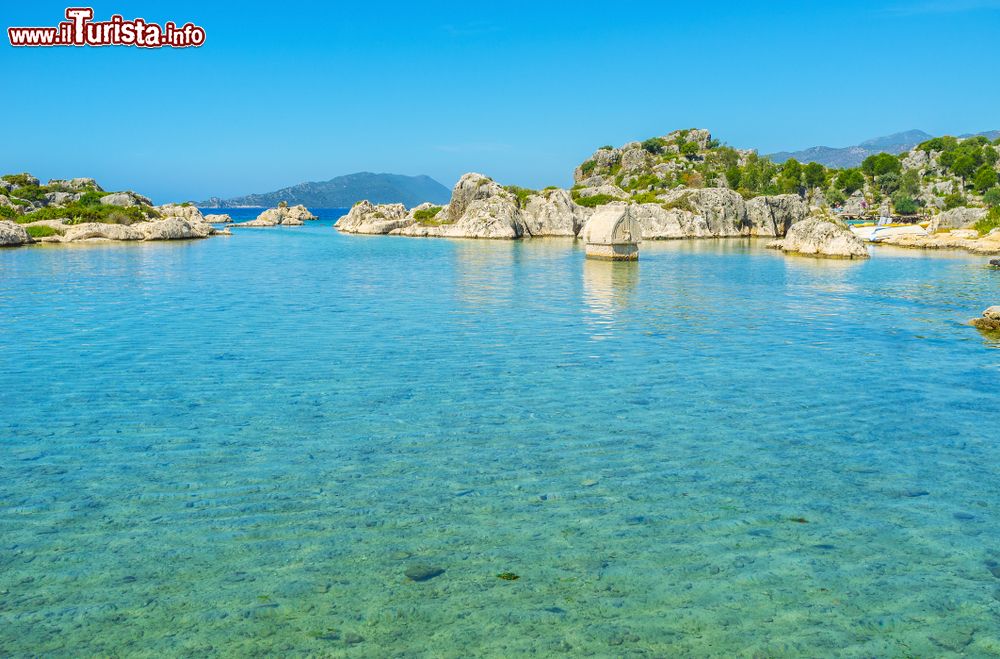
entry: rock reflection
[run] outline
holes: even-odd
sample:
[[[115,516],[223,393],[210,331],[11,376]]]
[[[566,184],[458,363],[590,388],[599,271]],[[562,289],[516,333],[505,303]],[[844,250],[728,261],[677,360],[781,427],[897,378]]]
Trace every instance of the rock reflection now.
[[[592,315],[588,319],[593,325],[594,330],[591,339],[602,340],[609,338],[615,325],[629,308],[639,280],[639,262],[627,262],[583,260],[583,284],[584,300]]]

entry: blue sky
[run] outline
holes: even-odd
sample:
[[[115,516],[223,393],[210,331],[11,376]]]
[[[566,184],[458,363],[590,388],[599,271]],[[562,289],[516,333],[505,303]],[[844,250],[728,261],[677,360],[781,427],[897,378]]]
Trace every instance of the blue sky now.
[[[706,127],[726,143],[767,152],[818,145],[840,146],[914,127],[934,133],[958,133],[1000,128],[1000,87],[995,82],[996,38],[1000,31],[1000,0],[715,3],[631,2],[283,2],[94,2],[97,20],[117,13],[160,23],[191,21],[206,28],[207,43],[198,49],[74,48],[12,49],[3,37],[0,56],[6,91],[0,114],[4,135],[0,171],[31,171],[43,179],[93,175],[109,189],[133,188],[161,201],[237,195],[364,170],[431,175],[449,187],[465,171],[481,171],[503,182],[535,187],[569,184],[572,168],[601,144],[618,144],[684,127]],[[57,24],[66,4],[0,0],[4,26]]]

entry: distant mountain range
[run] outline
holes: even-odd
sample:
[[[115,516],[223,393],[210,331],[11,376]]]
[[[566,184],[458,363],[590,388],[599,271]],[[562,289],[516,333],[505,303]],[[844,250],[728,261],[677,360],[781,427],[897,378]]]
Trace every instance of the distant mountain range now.
[[[785,151],[769,154],[768,157],[775,162],[782,163],[791,158],[804,163],[816,162],[829,167],[846,168],[859,166],[866,157],[882,152],[897,154],[908,151],[919,144],[934,137],[925,131],[915,129],[867,140],[857,145],[839,148],[820,146],[813,147],[799,151],[789,152]],[[979,133],[962,135],[961,137],[970,137],[976,135],[983,135],[991,139],[1000,138],[1000,131],[994,130]]]
[[[196,203],[197,206],[209,208],[274,207],[283,200],[292,205],[299,204],[316,208],[339,208],[352,206],[355,202],[366,199],[374,203],[402,203],[409,208],[426,201],[442,204],[449,202],[450,190],[426,175],[410,176],[382,173],[361,172],[333,178],[327,181],[302,183],[271,192],[254,194],[226,199],[215,197]]]

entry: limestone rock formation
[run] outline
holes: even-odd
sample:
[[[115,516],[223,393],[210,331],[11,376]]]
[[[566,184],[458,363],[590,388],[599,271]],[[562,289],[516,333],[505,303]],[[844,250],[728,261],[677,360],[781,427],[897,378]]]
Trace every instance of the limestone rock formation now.
[[[131,227],[141,233],[143,240],[173,240],[199,238],[204,238],[212,234],[214,230],[210,225],[204,222],[193,222],[181,217],[169,217],[165,219],[139,223]]]
[[[133,226],[129,225],[106,223],[83,223],[69,226],[62,238],[62,242],[70,242],[92,240],[135,241],[144,239],[144,233],[138,229],[138,225]]]
[[[943,230],[952,229],[958,229],[970,227],[986,216],[987,210],[983,208],[958,207],[944,212],[932,218],[927,228],[928,232],[932,233]]]
[[[208,214],[204,216],[204,221],[211,224],[226,224],[234,222],[229,214]]]
[[[33,241],[25,229],[25,228],[18,224],[8,221],[0,221],[0,247],[11,246],[18,246],[30,243]]]
[[[255,220],[233,224],[234,227],[271,227],[280,225],[287,226],[301,226],[307,221],[319,219],[301,204],[294,206],[280,206],[263,211]]]
[[[869,254],[865,243],[851,232],[850,228],[841,221],[828,214],[816,214],[794,224],[789,230],[783,240],[773,242],[769,246],[787,252],[826,257],[855,258],[868,258]]]
[[[528,232],[531,236],[563,236],[574,237],[579,233],[591,213],[591,209],[580,206],[574,202],[569,192],[562,189],[548,189],[529,196],[522,208],[522,216]]]
[[[377,205],[365,200],[354,205],[347,214],[341,217],[335,225],[339,230],[351,233],[366,234],[386,234],[393,230],[407,226],[415,221],[407,212],[403,204],[381,204]]]
[[[170,203],[155,207],[158,212],[164,217],[180,217],[190,222],[203,223],[207,221],[199,209],[193,205],[189,204],[184,205],[180,204]]]
[[[809,212],[807,205],[798,195],[790,194],[754,197],[746,202],[747,216],[751,235],[760,236],[784,236],[792,225],[806,218]]]
[[[105,196],[100,199],[100,204],[109,205],[124,207],[139,206],[152,206],[151,200],[143,196],[131,191],[112,193]]]

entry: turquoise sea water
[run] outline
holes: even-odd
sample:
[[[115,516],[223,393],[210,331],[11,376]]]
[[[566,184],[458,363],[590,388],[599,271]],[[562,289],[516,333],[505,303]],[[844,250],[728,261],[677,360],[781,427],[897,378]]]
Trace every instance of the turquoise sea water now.
[[[307,227],[248,230],[197,242],[24,248],[0,253],[0,656],[252,655],[315,656],[987,656],[1000,654],[1000,454],[997,441],[999,345],[962,322],[1000,300],[1000,273],[986,270],[983,257],[878,248],[866,263],[788,258],[747,240],[644,243],[638,264],[592,262],[569,240],[501,242],[347,236],[329,228],[336,212]],[[421,583],[403,575],[416,564],[444,571]]]

